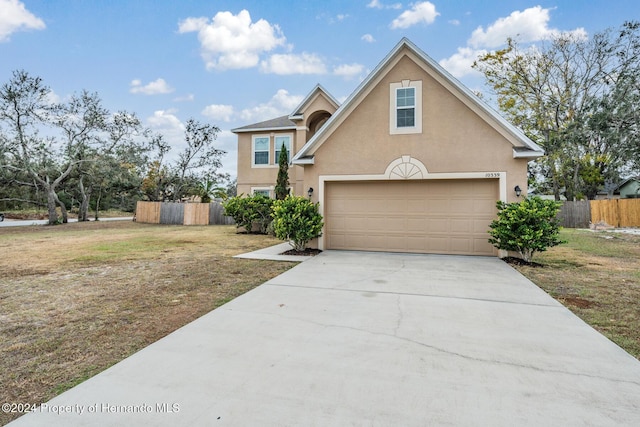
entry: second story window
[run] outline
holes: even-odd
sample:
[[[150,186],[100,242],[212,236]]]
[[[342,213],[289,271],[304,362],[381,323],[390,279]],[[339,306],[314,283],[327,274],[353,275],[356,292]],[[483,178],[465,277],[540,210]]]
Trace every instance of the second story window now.
[[[415,88],[410,87],[408,88],[398,88],[396,94],[396,128],[411,127],[415,127]]]
[[[390,135],[414,134],[418,134],[422,133],[422,118],[423,114],[422,107],[422,81],[401,80],[403,81],[390,83],[389,102],[389,131]]]
[[[268,136],[260,137],[254,137],[253,142],[253,165],[269,165],[269,157],[270,139]]]
[[[280,153],[282,149],[283,145],[284,145],[287,151],[288,158],[288,162],[290,162],[291,156],[291,140],[290,136],[275,136],[274,146],[275,154],[274,163],[277,164],[279,163]]]

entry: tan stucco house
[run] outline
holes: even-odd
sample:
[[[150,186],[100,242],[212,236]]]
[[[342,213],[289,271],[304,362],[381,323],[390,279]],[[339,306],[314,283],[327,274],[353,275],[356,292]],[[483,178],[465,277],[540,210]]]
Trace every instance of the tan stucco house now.
[[[406,38],[400,41],[341,106],[322,86],[317,86],[290,115],[232,130],[238,135],[238,193],[250,194],[258,192],[272,196],[277,173],[277,158],[283,141],[293,152],[289,174],[293,194],[308,196],[318,202],[325,224],[322,237],[317,240],[318,249],[332,249],[480,255],[496,255],[497,251],[487,242],[489,225],[496,215],[496,200],[514,201],[527,193],[527,162],[544,154],[543,150],[488,106]]]

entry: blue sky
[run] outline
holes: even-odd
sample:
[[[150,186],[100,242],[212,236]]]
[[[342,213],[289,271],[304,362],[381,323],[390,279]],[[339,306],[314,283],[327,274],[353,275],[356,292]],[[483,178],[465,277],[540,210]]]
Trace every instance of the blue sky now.
[[[483,90],[483,78],[469,68],[476,54],[501,48],[507,37],[518,37],[524,42],[536,43],[559,31],[577,32],[586,37],[610,27],[618,28],[625,20],[640,20],[640,4],[635,0],[567,0],[545,1],[498,0],[466,1],[439,0],[408,2],[385,0],[299,0],[290,2],[257,0],[236,1],[210,0],[0,0],[0,85],[9,80],[13,70],[22,69],[42,78],[60,100],[84,89],[99,93],[107,109],[134,111],[149,128],[163,133],[178,151],[180,147],[184,123],[189,117],[221,127],[218,146],[229,153],[223,158],[223,171],[236,175],[236,139],[230,129],[289,113],[316,84],[320,83],[338,100],[344,100],[402,38],[407,37],[473,90]]]

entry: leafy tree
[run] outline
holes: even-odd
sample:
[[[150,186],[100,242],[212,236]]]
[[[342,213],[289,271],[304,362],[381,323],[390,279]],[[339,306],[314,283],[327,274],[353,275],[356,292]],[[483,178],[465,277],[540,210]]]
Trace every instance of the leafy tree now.
[[[238,228],[243,228],[247,233],[251,233],[256,226],[261,234],[265,234],[272,220],[271,215],[271,211],[274,200],[259,194],[247,197],[238,196],[230,198],[223,203],[224,210],[224,214],[233,218]]]
[[[279,156],[279,168],[275,188],[275,192],[276,200],[284,200],[289,193],[289,189],[288,170],[289,167],[288,154],[285,144],[283,142]]]
[[[563,243],[559,238],[559,224],[557,216],[561,203],[556,201],[542,199],[538,197],[524,198],[521,202],[509,203],[497,201],[498,219],[493,221],[490,225],[490,243],[498,249],[518,252],[524,261],[531,263],[534,254]]]
[[[5,151],[3,168],[26,175],[40,188],[45,191],[50,224],[55,224],[59,221],[55,206],[59,201],[56,191],[58,187],[71,172],[72,164],[62,165],[57,161],[56,151],[52,139],[39,135],[39,128],[50,122],[54,107],[49,101],[50,89],[44,85],[41,78],[30,76],[25,70],[14,71],[11,80],[3,85],[0,89],[0,125],[3,125],[3,147]]]
[[[18,185],[35,186],[38,191],[32,194],[36,199],[40,198],[39,191],[44,192],[50,223],[67,222],[67,206],[71,200],[71,192],[65,191],[65,183],[76,173],[78,180],[82,208],[87,209],[89,196],[85,182],[90,165],[106,153],[112,152],[118,145],[128,141],[131,133],[140,126],[136,116],[123,112],[112,114],[103,107],[99,95],[85,91],[73,95],[64,103],[51,103],[51,90],[43,84],[41,78],[32,76],[23,70],[14,72],[12,78],[0,88],[0,130],[3,152],[1,168],[24,180],[13,182]],[[63,217],[59,218],[56,207],[60,208]]]
[[[289,241],[296,251],[304,251],[308,242],[312,239],[320,236],[322,231],[323,223],[322,217],[318,211],[318,205],[301,196],[293,196],[289,195],[283,200],[276,200],[272,209],[273,227],[276,236],[280,239]]]
[[[580,169],[584,166],[596,166],[603,179],[613,179],[629,160],[625,155],[634,127],[615,126],[623,122],[621,116],[626,115],[625,121],[637,116],[637,107],[633,108],[633,92],[629,90],[637,81],[640,70],[640,36],[638,23],[625,23],[619,31],[605,30],[588,39],[574,33],[558,33],[549,41],[534,47],[524,47],[515,40],[508,38],[506,48],[483,55],[475,62],[474,67],[483,73],[487,82],[497,96],[498,107],[512,123],[522,128],[526,134],[545,149],[547,155],[538,159],[536,172],[545,178],[545,184],[559,201],[563,187],[569,200],[587,193]],[[596,164],[586,161],[587,157],[607,160]],[[598,117],[598,110],[604,117]]]
[[[176,180],[174,184],[175,188],[173,194],[174,200],[178,200],[184,196],[197,194],[197,189],[202,176],[215,180],[217,169],[221,167],[221,157],[226,153],[223,151],[214,147],[213,144],[216,139],[220,129],[213,125],[201,123],[193,119],[189,119],[185,126],[185,139],[186,145],[182,152],[179,153],[175,168],[175,172]]]
[[[172,172],[167,164],[165,164],[165,158],[172,147],[165,141],[163,134],[154,134],[149,137],[148,143],[149,151],[156,154],[149,163],[145,174],[141,184],[141,191],[144,197],[150,201],[164,201],[169,199],[172,195],[172,186],[175,179]]]

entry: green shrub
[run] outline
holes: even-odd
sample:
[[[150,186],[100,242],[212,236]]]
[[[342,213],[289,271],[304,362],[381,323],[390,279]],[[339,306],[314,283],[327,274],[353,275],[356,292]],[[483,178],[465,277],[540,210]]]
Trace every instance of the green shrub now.
[[[230,198],[223,203],[224,210],[224,214],[233,218],[238,228],[243,227],[249,234],[253,231],[255,226],[261,234],[266,234],[269,226],[272,220],[271,215],[271,209],[274,201],[271,199],[262,195],[246,196],[242,195]]]
[[[524,261],[531,262],[535,252],[542,252],[549,248],[565,242],[559,239],[559,226],[557,216],[561,203],[551,200],[543,200],[538,197],[524,198],[521,202],[511,203],[497,201],[498,219],[493,221],[490,225],[490,237],[489,242],[499,249],[518,252]]]
[[[318,205],[303,197],[297,196],[288,196],[283,200],[276,200],[272,209],[273,227],[276,237],[282,240],[289,240],[296,251],[304,251],[308,242],[312,239],[320,236],[323,225],[322,217],[318,211]]]

